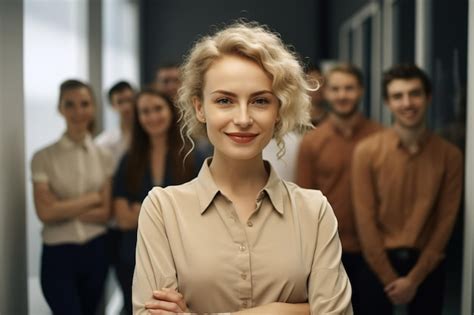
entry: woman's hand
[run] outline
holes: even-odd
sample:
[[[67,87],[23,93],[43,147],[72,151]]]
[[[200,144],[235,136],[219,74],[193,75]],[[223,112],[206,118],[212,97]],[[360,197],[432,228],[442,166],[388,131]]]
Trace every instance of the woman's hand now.
[[[168,288],[164,288],[153,292],[153,300],[146,303],[145,307],[148,311],[149,314],[166,314],[183,313],[187,313],[188,311],[184,298],[182,294],[172,289]]]

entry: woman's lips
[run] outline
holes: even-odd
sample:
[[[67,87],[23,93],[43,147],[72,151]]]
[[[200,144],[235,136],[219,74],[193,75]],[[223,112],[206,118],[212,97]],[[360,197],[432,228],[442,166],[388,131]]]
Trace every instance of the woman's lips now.
[[[227,136],[233,141],[237,143],[242,144],[248,143],[250,142],[257,137],[258,134],[250,133],[226,133]]]

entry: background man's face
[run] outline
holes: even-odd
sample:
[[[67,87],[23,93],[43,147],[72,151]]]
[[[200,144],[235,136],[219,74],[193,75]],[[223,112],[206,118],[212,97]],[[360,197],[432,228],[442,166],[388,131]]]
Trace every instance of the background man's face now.
[[[158,72],[156,76],[156,82],[155,80],[157,90],[165,94],[172,99],[175,99],[179,88],[181,85],[179,69],[175,67],[169,68],[161,68]]]
[[[111,97],[111,102],[112,106],[120,115],[122,119],[128,122],[131,122],[133,117],[133,110],[135,94],[133,90],[129,89],[124,89],[124,90],[113,93]]]
[[[358,105],[363,94],[363,89],[354,75],[343,72],[334,72],[328,75],[324,91],[324,95],[330,106],[334,114],[341,117],[349,117],[358,111]]]
[[[417,78],[412,79],[396,79],[390,82],[387,86],[387,95],[386,102],[395,119],[395,123],[406,128],[416,128],[423,124],[427,108],[431,98],[425,91],[421,80]]]

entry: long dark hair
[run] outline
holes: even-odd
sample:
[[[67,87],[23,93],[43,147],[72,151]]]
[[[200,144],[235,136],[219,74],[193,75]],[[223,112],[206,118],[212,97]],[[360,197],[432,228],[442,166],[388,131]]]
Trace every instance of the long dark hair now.
[[[180,184],[192,179],[194,175],[195,162],[192,156],[185,158],[186,152],[190,150],[184,145],[180,135],[178,120],[178,113],[177,109],[171,100],[165,95],[153,89],[145,89],[137,94],[134,107],[134,114],[132,130],[132,134],[125,174],[127,191],[135,195],[139,192],[141,183],[147,168],[151,166],[151,142],[150,137],[139,122],[138,102],[143,95],[152,95],[163,99],[169,107],[172,113],[172,120],[167,133],[167,142],[168,150],[165,161],[171,164],[165,164],[166,171],[171,171],[172,177],[172,184]]]
[[[64,96],[64,93],[71,90],[75,90],[79,89],[84,88],[87,90],[90,95],[92,103],[92,106],[96,107],[96,101],[94,93],[90,85],[78,80],[74,79],[69,79],[64,81],[63,81],[60,86],[58,105],[58,109],[61,105],[61,103]],[[95,129],[95,117],[94,115],[94,119],[89,123],[87,128],[90,133],[93,133]]]

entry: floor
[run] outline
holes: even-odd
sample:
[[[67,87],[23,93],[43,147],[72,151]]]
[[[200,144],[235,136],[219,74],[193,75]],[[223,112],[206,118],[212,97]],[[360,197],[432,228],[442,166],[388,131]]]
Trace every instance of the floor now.
[[[42,295],[41,290],[39,279],[38,277],[31,277],[28,282],[29,311],[29,315],[50,315],[52,314]],[[109,277],[107,281],[106,295],[108,303],[105,308],[104,315],[120,315],[120,311],[122,307],[123,301],[121,293],[113,277]]]

